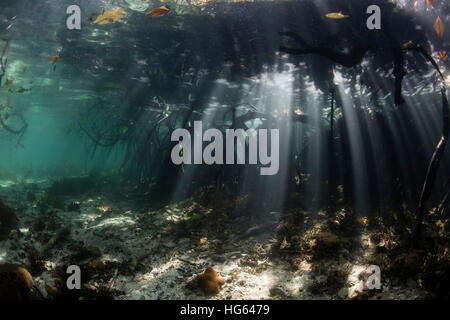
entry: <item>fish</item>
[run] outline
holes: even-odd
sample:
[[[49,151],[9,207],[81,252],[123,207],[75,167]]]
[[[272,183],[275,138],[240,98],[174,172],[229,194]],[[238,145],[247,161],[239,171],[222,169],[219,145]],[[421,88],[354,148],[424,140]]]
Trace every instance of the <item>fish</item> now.
[[[342,19],[350,17],[349,15],[345,15],[339,12],[340,13],[333,12],[335,13],[329,13],[325,15],[326,18],[333,19]]]
[[[51,61],[52,64],[56,63],[59,59],[59,55],[54,55],[56,56],[52,56]]]
[[[403,48],[405,49],[410,47],[414,44],[413,43],[411,40],[407,42],[402,45]]]
[[[444,52],[440,51],[439,50],[438,55],[439,59],[444,60],[446,56],[446,54]]]
[[[14,81],[12,80],[6,79],[6,81],[4,85],[6,86],[11,85],[12,85]]]
[[[156,17],[165,15],[169,13],[170,11],[170,7],[166,5],[159,7],[152,10],[149,15],[151,17]]]
[[[23,88],[18,88],[20,89],[16,89],[15,92],[18,93],[22,93],[33,90],[31,88],[27,89]]]
[[[426,0],[426,1],[428,5],[428,6],[433,7],[434,7],[434,0]]]
[[[415,1],[414,3],[414,7],[417,7],[418,5],[418,1]]]

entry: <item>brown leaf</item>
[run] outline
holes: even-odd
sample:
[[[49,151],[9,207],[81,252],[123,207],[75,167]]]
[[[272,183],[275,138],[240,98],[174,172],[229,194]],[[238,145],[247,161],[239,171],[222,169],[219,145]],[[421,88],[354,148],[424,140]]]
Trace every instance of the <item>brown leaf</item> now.
[[[120,8],[105,12],[99,16],[97,18],[94,22],[94,24],[98,24],[100,25],[113,23],[118,21],[121,17],[123,13],[124,9],[123,8]]]
[[[156,8],[151,11],[149,15],[151,17],[155,17],[162,16],[170,12],[170,8],[166,6],[162,6],[157,8]]]
[[[444,25],[440,17],[437,17],[437,18],[434,25],[434,29],[439,38],[443,38],[444,33],[445,29]]]

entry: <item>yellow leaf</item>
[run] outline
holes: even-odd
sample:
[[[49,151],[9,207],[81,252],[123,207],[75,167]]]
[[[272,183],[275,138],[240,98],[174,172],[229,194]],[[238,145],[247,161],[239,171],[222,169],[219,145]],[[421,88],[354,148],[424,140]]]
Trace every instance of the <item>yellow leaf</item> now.
[[[443,38],[445,28],[443,23],[440,17],[437,17],[437,18],[434,25],[434,29],[439,38]]]
[[[414,44],[413,43],[411,40],[409,41],[408,42],[404,43],[402,47],[405,49],[410,47]]]
[[[368,223],[368,219],[365,217],[361,217],[363,218],[359,218],[358,221],[362,224],[367,225]]]
[[[94,22],[94,24],[98,24],[100,25],[112,23],[117,22],[121,17],[123,13],[124,9],[123,8],[120,8],[105,12],[99,16],[97,18]]]
[[[324,16],[330,19],[342,19],[350,17],[348,15],[344,15],[341,13],[329,13]]]

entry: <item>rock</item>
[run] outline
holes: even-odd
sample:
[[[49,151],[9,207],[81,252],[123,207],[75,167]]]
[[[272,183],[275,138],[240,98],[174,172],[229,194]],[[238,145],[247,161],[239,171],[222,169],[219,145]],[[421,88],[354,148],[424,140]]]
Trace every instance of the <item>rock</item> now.
[[[276,286],[278,287],[274,287],[270,288],[269,292],[271,297],[282,297],[280,298],[286,297],[286,293],[284,291],[282,287]]]
[[[346,299],[348,297],[349,293],[349,292],[348,288],[344,288],[346,287],[342,288],[341,288],[338,293],[338,298],[341,299]]]
[[[197,275],[196,279],[199,286],[202,291],[206,294],[217,294],[221,291],[221,287],[223,286],[225,282],[224,279],[220,278],[218,274],[212,267],[207,267],[203,274]]]
[[[8,207],[2,203],[0,201],[0,240],[2,240],[6,239],[11,231],[18,228],[18,221],[19,221],[14,212],[14,210]]]
[[[317,242],[327,247],[334,247],[337,243],[339,239],[338,238],[335,234],[331,233],[332,232],[322,231],[324,232],[320,232],[317,236]]]
[[[32,276],[30,274],[26,269],[18,265],[10,264],[0,264],[0,300],[32,300],[36,298],[32,290],[33,286]]]
[[[69,212],[80,212],[80,202],[72,202],[68,205],[67,210]]]

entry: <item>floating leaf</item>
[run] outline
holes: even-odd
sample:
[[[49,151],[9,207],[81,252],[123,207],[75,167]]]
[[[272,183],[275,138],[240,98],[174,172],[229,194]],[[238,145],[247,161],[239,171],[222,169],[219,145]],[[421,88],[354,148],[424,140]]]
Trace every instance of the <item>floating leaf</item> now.
[[[406,49],[412,46],[413,46],[413,42],[411,40],[407,42],[402,45],[403,48]]]
[[[340,13],[329,13],[324,16],[330,19],[342,19],[350,17],[347,15],[345,15],[339,12]]]
[[[358,220],[361,224],[366,225],[368,224],[368,218],[364,217],[360,218]]]
[[[113,23],[118,21],[121,17],[123,13],[124,9],[123,8],[120,8],[105,12],[99,16],[97,18],[94,22],[94,24],[98,24],[100,25]]]
[[[437,18],[434,25],[434,29],[439,38],[443,38],[445,28],[443,23],[440,17],[437,17]]]
[[[151,17],[156,17],[165,15],[170,12],[170,7],[166,6],[163,6],[156,8],[151,11],[149,15]]]

